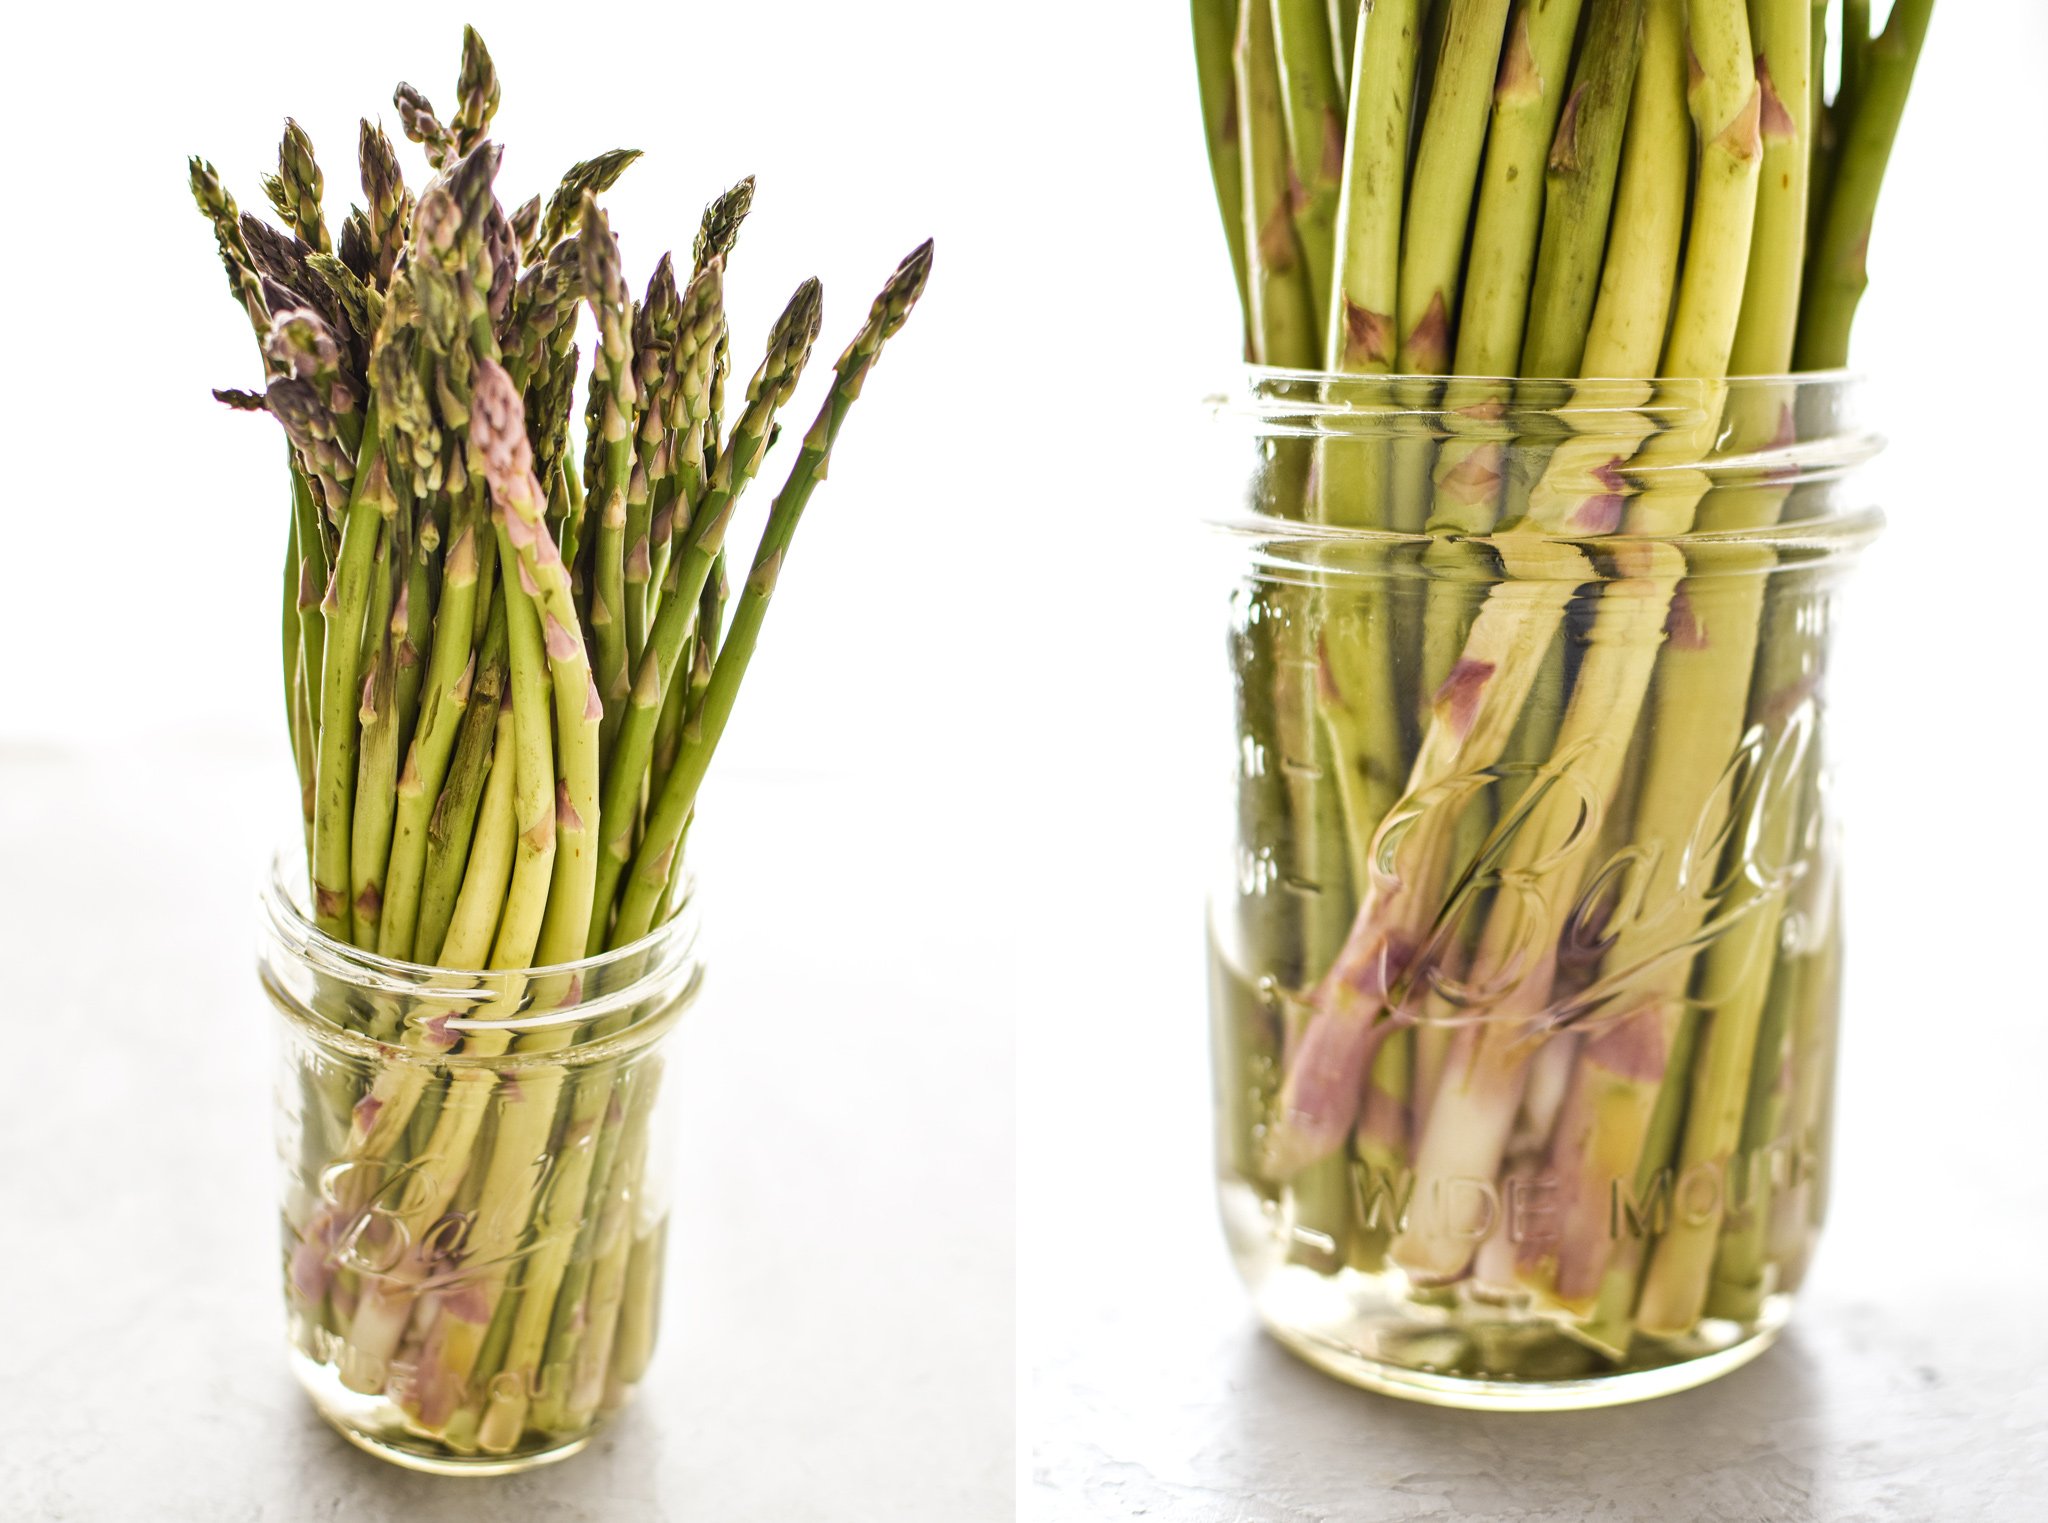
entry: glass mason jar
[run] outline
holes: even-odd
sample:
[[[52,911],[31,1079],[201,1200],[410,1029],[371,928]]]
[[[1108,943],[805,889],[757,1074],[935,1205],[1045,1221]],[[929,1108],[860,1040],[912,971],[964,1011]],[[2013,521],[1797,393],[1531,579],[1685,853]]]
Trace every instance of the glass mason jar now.
[[[1235,852],[1211,908],[1213,1046],[1223,1218],[1236,1262],[1269,1329],[1306,1360],[1359,1385],[1453,1406],[1542,1409],[1603,1405],[1683,1389],[1754,1358],[1783,1325],[1822,1217],[1841,949],[1824,704],[1838,577],[1878,526],[1856,473],[1879,443],[1856,421],[1854,382],[1838,375],[1724,382],[1424,380],[1255,371],[1218,409],[1239,495],[1220,517],[1231,557]]]
[[[687,890],[677,917],[636,944],[576,963],[514,972],[459,972],[384,959],[328,938],[311,923],[281,859],[264,896],[259,969],[282,1033],[276,1095],[281,1184],[281,1262],[294,1369],[323,1416],[355,1444],[403,1465],[443,1473],[507,1473],[577,1452],[644,1374],[657,1332],[667,1212],[661,1108],[662,1040],[693,1001],[701,981],[696,918]]]

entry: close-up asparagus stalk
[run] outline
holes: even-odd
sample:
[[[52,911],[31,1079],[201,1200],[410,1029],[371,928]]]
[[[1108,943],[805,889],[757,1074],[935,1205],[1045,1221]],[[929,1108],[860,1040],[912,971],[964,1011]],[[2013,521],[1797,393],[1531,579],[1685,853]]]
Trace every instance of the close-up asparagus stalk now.
[[[1533,1381],[1677,1362],[1749,1338],[1798,1279],[1812,1236],[1839,952],[1818,735],[1831,571],[1783,548],[1782,527],[1843,516],[1837,480],[1866,446],[1833,417],[1886,164],[1925,35],[1932,0],[1897,0],[1873,35],[1868,7],[1801,0],[1386,0],[1329,7],[1330,69],[1297,8],[1239,0],[1228,80],[1221,51],[1230,5],[1192,8],[1210,157],[1261,402],[1303,423],[1268,440],[1255,498],[1267,545],[1294,573],[1246,580],[1234,642],[1242,755],[1280,760],[1243,776],[1238,822],[1277,863],[1217,912],[1217,1044],[1228,1169],[1261,1203],[1283,1274],[1362,1275],[1352,1305],[1411,1305],[1429,1369]],[[1333,245],[1326,196],[1302,155],[1309,112],[1343,113]],[[1384,1353],[1400,1340],[1323,1323],[1306,1339]]]
[[[497,197],[499,76],[479,35],[467,28],[452,115],[402,84],[394,106],[430,173],[410,186],[396,146],[367,119],[358,138],[363,203],[331,221],[312,137],[289,120],[265,191],[283,229],[241,212],[210,164],[192,160],[191,184],[258,347],[263,389],[219,393],[232,407],[275,415],[290,444],[282,646],[287,728],[304,800],[306,934],[392,975],[311,1003],[297,1185],[286,1207],[284,1257],[295,1347],[348,1391],[382,1400],[411,1450],[448,1459],[529,1454],[579,1439],[645,1372],[657,1318],[664,1224],[647,1194],[659,1069],[649,1049],[688,991],[664,986],[633,1002],[605,994],[663,959],[655,940],[689,899],[682,848],[801,516],[877,359],[922,294],[932,262],[928,241],[901,262],[850,343],[774,500],[747,577],[729,610],[723,556],[741,494],[766,467],[825,315],[818,281],[798,287],[737,407],[725,411],[727,267],[755,188],[748,178],[707,208],[685,279],[665,254],[636,302],[600,198],[639,154],[622,149],[582,162],[508,216]],[[578,389],[577,305],[595,332],[587,389]],[[570,445],[579,394],[587,398],[585,448]]]

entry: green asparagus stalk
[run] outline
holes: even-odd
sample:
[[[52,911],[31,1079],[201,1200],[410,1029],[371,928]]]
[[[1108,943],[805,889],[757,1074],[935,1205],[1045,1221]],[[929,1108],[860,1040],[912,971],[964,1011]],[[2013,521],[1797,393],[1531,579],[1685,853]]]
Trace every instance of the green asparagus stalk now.
[[[1825,215],[1811,256],[1800,311],[1797,363],[1804,369],[1831,369],[1847,363],[1850,327],[1868,279],[1866,261],[1875,205],[1931,15],[1932,0],[1897,0],[1882,34],[1861,49],[1852,44],[1845,56],[1845,92],[1854,103],[1828,189]],[[1867,30],[1869,14],[1864,6],[1862,24]]]
[[[1354,76],[1351,66],[1363,6],[1362,0],[1326,0],[1325,7],[1331,39],[1332,55],[1337,70],[1339,90],[1349,94]]]
[[[1663,370],[1668,375],[1711,378],[1726,376],[1742,307],[1761,168],[1761,94],[1744,0],[1698,0],[1687,9],[1687,37],[1694,74],[1687,93],[1698,149],[1691,229]]]
[[[1508,0],[1446,0],[1445,32],[1413,167],[1403,239],[1397,318],[1398,364],[1403,373],[1442,374],[1452,358],[1451,315],[1457,306],[1467,227],[1487,132],[1492,89],[1502,46]]]
[[[487,357],[479,361],[472,417],[472,442],[491,494],[501,561],[517,569],[507,580],[508,607],[529,606],[538,614],[555,706],[555,731],[562,777],[553,799],[557,859],[538,950],[544,964],[572,961],[583,953],[584,929],[592,918],[599,784],[597,729],[600,706],[584,648],[565,566],[544,521],[546,495],[535,477],[519,393],[508,373]]]
[[[1237,0],[1192,0],[1193,31],[1205,135],[1215,192],[1222,218],[1241,310],[1250,311],[1245,238],[1242,155],[1237,118],[1236,89],[1231,58],[1237,11]]]
[[[1407,860],[1399,872],[1375,875],[1362,895],[1349,934],[1309,996],[1313,1012],[1288,1065],[1264,1143],[1265,1172],[1274,1179],[1286,1179],[1335,1152],[1354,1125],[1364,1074],[1391,1026],[1381,1015],[1406,1003],[1408,977],[1424,947],[1449,864],[1450,830],[1440,809],[1427,812],[1404,843]],[[1584,558],[1572,547],[1532,536],[1504,550],[1515,577],[1494,589],[1475,621],[1461,666],[1434,696],[1434,716],[1410,771],[1408,797],[1435,799],[1498,761],[1513,732],[1519,705],[1489,702],[1492,687],[1527,693],[1561,620]]]
[[[603,1404],[609,1408],[617,1405],[624,1391],[642,1379],[649,1365],[659,1327],[667,1229],[665,1218],[650,1231],[634,1237],[627,1267],[620,1314]]]
[[[748,386],[746,406],[689,526],[687,545],[675,564],[674,586],[665,594],[649,650],[641,663],[608,769],[602,816],[603,851],[597,869],[595,904],[609,910],[631,854],[653,741],[661,710],[690,636],[704,585],[723,543],[737,499],[756,473],[776,416],[796,388],[821,324],[822,289],[814,279],[799,286],[772,329],[765,358]],[[715,260],[697,280],[696,343],[689,358],[695,375],[687,384],[708,387],[708,375],[697,362],[708,354],[705,342],[722,322],[716,311],[719,266]],[[588,950],[593,954],[604,945],[607,918],[601,912],[590,919]]]
[[[642,1090],[621,1124],[622,1135],[607,1194],[598,1215],[589,1290],[582,1307],[583,1326],[572,1348],[566,1371],[564,1424],[573,1431],[589,1424],[603,1398],[625,1287],[647,1145],[647,1122],[652,1110],[651,1073],[642,1076]]]
[[[634,438],[634,460],[628,484],[625,569],[625,605],[628,667],[636,669],[646,645],[648,628],[659,587],[652,580],[655,497],[666,476],[667,415],[673,380],[668,367],[679,318],[680,295],[675,286],[671,260],[666,254],[658,263],[633,320],[634,379],[641,400]]]
[[[1479,1238],[1453,1205],[1453,1180],[1494,1177],[1501,1166],[1532,1054],[1531,1042],[1552,995],[1557,948],[1599,835],[1587,822],[1601,820],[1612,807],[1636,721],[1663,639],[1666,609],[1682,558],[1668,546],[1640,544],[1623,555],[1625,575],[1601,587],[1600,606],[1556,745],[1556,758],[1570,758],[1573,785],[1532,792],[1498,873],[1504,885],[1541,878],[1547,887],[1540,905],[1505,895],[1487,921],[1468,984],[1510,991],[1487,1007],[1487,1023],[1462,1033],[1418,1144],[1415,1165],[1418,1195],[1438,1208],[1413,1222],[1391,1247],[1395,1261],[1424,1283],[1452,1279],[1462,1273]]]
[[[374,947],[377,942],[397,769],[397,730],[394,647],[391,626],[404,549],[396,532],[406,510],[401,505],[380,539],[371,570],[371,597],[362,659],[369,669],[364,677],[359,715],[362,727],[350,849],[350,908],[353,939],[358,946]]]
[[[1645,31],[1646,0],[1593,0],[1585,45],[1547,158],[1542,228],[1518,373],[1533,376],[1579,376],[1599,284],[1620,173],[1631,99]],[[1627,236],[1634,225],[1625,217],[1618,221],[1615,236]],[[1682,203],[1685,188],[1681,181],[1675,188]]]
[[[585,293],[597,321],[600,341],[595,354],[594,396],[601,398],[598,429],[592,437],[602,473],[590,482],[597,523],[589,607],[599,696],[607,711],[601,730],[601,755],[608,759],[629,690],[625,612],[626,501],[633,456],[633,420],[639,397],[632,370],[629,297],[620,268],[617,244],[595,199],[586,192],[580,235]]]
[[[1542,165],[1576,134],[1576,108],[1560,130],[1571,49],[1581,7],[1572,0],[1536,7],[1524,0],[1513,12],[1497,81],[1455,348],[1455,368],[1466,377],[1511,375],[1523,345],[1545,195]],[[1504,488],[1507,445],[1498,423],[1508,399],[1499,388],[1472,381],[1452,386],[1445,399],[1452,435],[1444,441],[1436,461],[1427,564],[1434,574],[1424,596],[1420,693],[1425,703],[1448,676],[1468,625],[1474,551],[1455,536],[1488,533],[1495,525]],[[1482,823],[1479,809],[1473,809],[1468,835]],[[1601,43],[1613,47],[1612,39],[1597,37],[1585,56]]]
[[[1717,828],[1722,817],[1713,774],[1717,758],[1735,754],[1757,639],[1764,579],[1760,571],[1689,586],[1672,617],[1683,635],[1670,650],[1652,723],[1659,735],[1672,730],[1685,740],[1654,750],[1638,793],[1638,832],[1646,839],[1689,839]],[[1689,959],[1669,959],[1643,994],[1646,1009],[1621,1026],[1588,1042],[1575,1084],[1600,1117],[1586,1141],[1557,1160],[1558,1172],[1570,1181],[1554,1288],[1563,1304],[1583,1308],[1605,1271],[1602,1177],[1641,1172],[1630,1165],[1631,1151],[1646,1145],[1656,1116],[1673,1108],[1658,1092],[1684,1080],[1668,1063],[1685,1023]],[[1807,112],[1810,29],[1796,4],[1760,5],[1764,45],[1759,80],[1762,147],[1770,185],[1759,197],[1759,218],[1751,250],[1751,298],[1743,304],[1731,353],[1742,366],[1768,372],[1782,367],[1791,354],[1796,301],[1786,299],[1780,282],[1797,279],[1806,225],[1803,174],[1810,155]],[[1779,428],[1770,391],[1752,388],[1728,423],[1739,447],[1763,447]],[[1762,1001],[1761,989],[1715,1026],[1723,1050],[1701,1052],[1691,1063],[1729,1065]],[[1657,927],[1658,938],[1699,936],[1710,905],[1693,894],[1679,924]],[[1730,499],[1754,498],[1754,523],[1774,521],[1782,492],[1724,495]],[[1626,933],[1612,954],[1616,967],[1633,968],[1649,948]],[[1718,506],[1721,516],[1745,511],[1733,499]],[[1772,59],[1787,88],[1778,89]]]
[[[1332,367],[1347,373],[1384,373],[1392,368],[1397,345],[1395,330],[1408,137],[1421,25],[1421,0],[1378,0],[1368,26],[1360,31],[1347,131],[1336,262],[1339,284],[1331,308],[1326,347]]]
[[[1322,0],[1270,0],[1283,109],[1282,118],[1291,178],[1292,216],[1311,300],[1315,331],[1321,331],[1330,319],[1326,309],[1332,282],[1336,219],[1342,181],[1344,101],[1332,52],[1332,40]]]
[[[578,1116],[595,1117],[598,1123],[587,1176],[582,1182],[583,1206],[572,1245],[555,1294],[543,1352],[530,1381],[529,1423],[546,1432],[567,1428],[570,1369],[588,1321],[585,1304],[599,1257],[597,1247],[604,1214],[601,1204],[610,1201],[611,1180],[626,1133],[626,1118],[645,1111],[645,1081],[641,1070],[619,1073],[608,1065],[596,1065],[579,1076]]]
[[[493,604],[484,636],[471,658],[476,667],[469,702],[463,705],[453,750],[427,820],[425,853],[417,919],[410,951],[415,961],[452,966],[443,949],[465,877],[471,844],[492,761],[505,678],[506,635],[502,600]],[[483,541],[485,555],[495,556],[495,538]]]
[[[1706,989],[1713,1002],[1701,1049],[1692,1065],[1683,1139],[1676,1162],[1680,1171],[1714,1168],[1725,1183],[1710,1203],[1679,1214],[1652,1250],[1636,1312],[1637,1327],[1649,1336],[1684,1334],[1698,1321],[1706,1303],[1715,1248],[1728,1200],[1732,1160],[1741,1137],[1784,908],[1782,875],[1791,863],[1802,795],[1799,783],[1811,738],[1807,714],[1796,708],[1757,776],[1748,872],[1753,875],[1731,893],[1719,914],[1725,922],[1702,961]],[[1783,690],[1766,689],[1767,704],[1782,707]],[[1780,649],[1796,649],[1800,642],[1788,639]]]
[[[1497,80],[1454,349],[1455,369],[1465,376],[1505,375],[1514,371],[1521,350],[1545,193],[1544,167],[1558,133],[1580,7],[1576,0],[1520,1],[1511,20]]]
[[[926,241],[905,258],[876,299],[866,321],[835,364],[833,383],[784,485],[775,500],[745,584],[735,606],[705,698],[701,734],[685,746],[657,795],[628,876],[609,944],[622,946],[645,934],[669,881],[675,851],[707,766],[728,721],[798,521],[823,475],[841,428],[887,341],[899,331],[924,289],[931,268],[932,246]]]
[[[1285,138],[1284,106],[1270,5],[1259,0],[1239,0],[1238,26],[1233,52],[1238,127],[1244,178],[1243,209],[1251,359],[1261,364],[1306,368],[1318,361],[1316,308],[1292,211],[1292,183]]]
[[[397,783],[397,809],[378,948],[381,955],[407,961],[413,954],[428,851],[430,818],[439,797],[465,716],[476,671],[473,638],[480,538],[472,500],[466,493],[459,503],[455,537],[445,557],[420,719]]]

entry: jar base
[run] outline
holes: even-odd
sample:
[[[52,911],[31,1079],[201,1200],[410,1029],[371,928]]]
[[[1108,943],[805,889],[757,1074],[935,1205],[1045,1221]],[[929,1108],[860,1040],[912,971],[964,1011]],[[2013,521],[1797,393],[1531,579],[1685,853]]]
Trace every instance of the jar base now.
[[[295,1350],[289,1356],[293,1371],[322,1419],[352,1445],[387,1462],[422,1473],[452,1477],[483,1477],[512,1475],[570,1458],[584,1449],[603,1425],[603,1417],[581,1432],[505,1454],[463,1453],[412,1429],[402,1408],[385,1396],[359,1393],[346,1387],[333,1366],[318,1362]]]
[[[1462,1376],[1409,1367],[1372,1357],[1344,1344],[1321,1338],[1261,1314],[1266,1331],[1287,1350],[1316,1369],[1363,1389],[1417,1403],[1464,1410],[1546,1412],[1593,1409],[1644,1401],[1690,1389],[1723,1376],[1759,1357],[1775,1343],[1783,1323],[1770,1324],[1731,1346],[1666,1365],[1567,1379],[1509,1379]]]
[[[1307,1238],[1291,1230],[1282,1207],[1239,1181],[1227,1181],[1219,1201],[1236,1267],[1268,1332],[1284,1347],[1317,1369],[1364,1389],[1428,1404],[1478,1410],[1565,1411],[1624,1404],[1690,1389],[1738,1368],[1767,1351],[1791,1316],[1792,1294],[1782,1290],[1761,1297],[1744,1320],[1707,1316],[1683,1336],[1628,1338],[1619,1351],[1605,1335],[1562,1318],[1507,1276],[1479,1276],[1455,1286],[1419,1287],[1382,1255],[1354,1264],[1299,1261]]]

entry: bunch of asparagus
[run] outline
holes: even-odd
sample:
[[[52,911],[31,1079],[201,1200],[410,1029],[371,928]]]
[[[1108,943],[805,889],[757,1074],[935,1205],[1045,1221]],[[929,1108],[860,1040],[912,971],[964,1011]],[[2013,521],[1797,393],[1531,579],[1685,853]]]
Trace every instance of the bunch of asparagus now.
[[[1276,840],[1283,867],[1249,891],[1218,999],[1232,1167],[1291,1213],[1294,1260],[1323,1273],[1400,1271],[1413,1294],[1532,1308],[1602,1357],[1647,1358],[1717,1316],[1748,1324],[1798,1269],[1764,1228],[1801,1165],[1673,1209],[1671,1180],[1728,1178],[1800,1116],[1810,1134],[1825,1106],[1825,1037],[1837,951],[1825,875],[1814,693],[1825,640],[1825,574],[1779,562],[1768,531],[1792,517],[1829,512],[1828,484],[1784,477],[1800,441],[1830,428],[1815,387],[1730,380],[1844,365],[1878,192],[1928,23],[1932,0],[1896,0],[1880,31],[1856,1],[1753,0],[1193,0],[1194,33],[1212,169],[1243,303],[1247,359],[1308,374],[1266,382],[1313,422],[1270,452],[1258,504],[1270,517],[1399,535],[1343,546],[1319,534],[1297,558],[1368,572],[1274,579],[1239,628],[1244,828]],[[1441,1358],[1514,1376],[1517,1354],[1466,1350]],[[1290,990],[1276,1016],[1254,992],[1261,979]],[[1839,40],[1839,88],[1825,88],[1830,33]],[[1509,1233],[1516,1194],[1536,1204]]]
[[[289,121],[265,190],[282,228],[240,211],[209,163],[191,160],[191,185],[263,359],[263,389],[215,393],[233,408],[271,413],[288,437],[291,504],[281,632],[289,733],[302,791],[313,919],[329,938],[392,959],[456,970],[522,970],[630,947],[671,917],[684,890],[683,845],[709,761],[724,733],[794,532],[869,371],[926,286],[930,242],[902,261],[842,354],[729,609],[725,538],[737,504],[772,447],[821,325],[821,287],[807,279],[787,302],[742,396],[730,399],[724,273],[755,188],[746,179],[707,207],[686,267],[664,255],[636,301],[599,198],[639,155],[618,149],[573,165],[553,192],[504,211],[493,189],[502,150],[488,135],[501,87],[484,42],[466,28],[454,113],[444,121],[418,89],[397,87],[396,113],[433,173],[415,192],[384,129],[363,120],[358,145],[363,198],[330,230],[312,141]],[[402,1209],[375,1211],[374,1232],[398,1239],[388,1274],[358,1274],[371,1186],[345,1183],[317,1214],[288,1224],[293,1307],[356,1389],[394,1388],[421,1433],[495,1453],[588,1422],[622,1297],[616,1271],[593,1248],[629,1199],[650,1096],[617,1064],[578,1074],[544,1066],[493,1092],[489,1060],[619,1034],[627,1015],[577,1022],[582,978],[495,981],[500,1017],[558,1012],[525,1032],[449,1018],[457,1003],[340,1011],[334,1019],[386,1046],[360,1082],[315,1086],[332,1128],[332,1180],[405,1179]],[[580,465],[572,445],[579,308],[587,305],[595,329]],[[580,1371],[575,1387],[547,1389],[540,1369],[564,1362]],[[558,1160],[549,1190],[531,1176],[542,1157]]]

